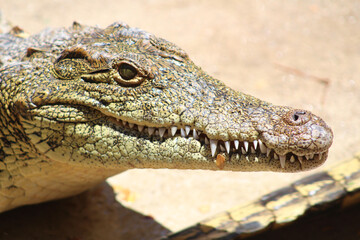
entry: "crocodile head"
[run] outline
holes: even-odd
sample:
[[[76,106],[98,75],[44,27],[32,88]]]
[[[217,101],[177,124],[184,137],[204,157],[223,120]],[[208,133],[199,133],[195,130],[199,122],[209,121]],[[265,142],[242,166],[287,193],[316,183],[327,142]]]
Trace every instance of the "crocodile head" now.
[[[332,131],[323,120],[308,111],[273,105],[227,87],[221,82],[211,77],[191,61],[185,52],[170,42],[138,29],[130,28],[124,24],[116,23],[104,29],[93,28],[76,25],[62,32],[63,41],[58,39],[56,43],[49,37],[49,42],[42,42],[28,49],[27,61],[35,67],[20,87],[24,88],[15,97],[14,106],[20,114],[20,120],[26,134],[38,151],[49,159],[82,166],[125,170],[133,168],[221,169],[239,171],[268,171],[291,172],[310,169],[320,165],[326,160],[328,151],[333,139]]]

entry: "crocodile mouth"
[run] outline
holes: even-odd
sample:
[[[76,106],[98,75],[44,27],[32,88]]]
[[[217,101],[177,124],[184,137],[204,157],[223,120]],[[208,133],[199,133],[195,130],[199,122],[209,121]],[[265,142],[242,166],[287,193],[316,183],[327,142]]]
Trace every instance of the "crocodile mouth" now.
[[[303,170],[303,161],[321,161],[327,150],[322,152],[303,155],[299,155],[289,152],[284,155],[277,154],[274,149],[270,148],[262,141],[260,139],[251,141],[232,140],[226,141],[209,138],[206,134],[189,126],[182,127],[172,126],[166,128],[164,127],[150,127],[143,125],[131,123],[117,118],[112,118],[116,124],[123,128],[127,129],[136,130],[137,132],[146,134],[150,137],[158,137],[163,140],[174,137],[192,138],[199,141],[201,144],[209,147],[213,158],[219,154],[227,154],[231,157],[233,154],[237,154],[245,156],[255,155],[256,156],[262,155],[267,157],[271,160],[278,160],[281,168],[285,168],[287,162],[293,163],[298,162]]]

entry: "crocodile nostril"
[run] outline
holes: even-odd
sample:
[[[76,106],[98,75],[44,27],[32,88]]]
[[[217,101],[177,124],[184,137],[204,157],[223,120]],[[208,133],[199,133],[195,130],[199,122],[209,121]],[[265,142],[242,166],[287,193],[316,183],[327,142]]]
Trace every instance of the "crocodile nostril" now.
[[[311,119],[311,115],[310,112],[303,110],[296,109],[290,111],[286,114],[283,116],[284,121],[291,125],[302,125],[306,123]]]
[[[298,111],[294,113],[293,116],[293,120],[296,121],[301,120],[302,116],[306,114],[306,112],[302,111]]]

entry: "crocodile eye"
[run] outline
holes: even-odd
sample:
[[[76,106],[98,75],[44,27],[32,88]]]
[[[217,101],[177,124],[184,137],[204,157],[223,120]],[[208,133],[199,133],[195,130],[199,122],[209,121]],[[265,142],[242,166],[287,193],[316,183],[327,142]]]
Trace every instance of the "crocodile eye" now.
[[[146,79],[150,79],[154,78],[153,74],[150,72],[150,68],[145,64],[148,63],[144,60],[142,61],[138,61],[131,59],[126,59],[120,58],[115,60],[111,64],[111,78],[116,81],[119,85],[127,87],[135,87],[140,85]]]
[[[130,80],[134,78],[138,75],[138,71],[132,66],[131,65],[126,63],[123,63],[118,66],[118,71],[121,77],[125,80]]]

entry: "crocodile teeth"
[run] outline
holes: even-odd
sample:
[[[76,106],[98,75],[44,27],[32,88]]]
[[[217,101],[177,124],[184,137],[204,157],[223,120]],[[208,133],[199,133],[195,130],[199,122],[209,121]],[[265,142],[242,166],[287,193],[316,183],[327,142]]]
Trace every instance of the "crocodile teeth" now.
[[[229,155],[230,152],[230,142],[228,141],[226,141],[224,142],[226,150]]]
[[[256,152],[253,146],[251,146],[250,149],[251,153],[256,153]]]
[[[185,130],[186,136],[188,136],[190,132],[191,129],[190,126],[185,126]]]
[[[226,149],[225,148],[223,145],[218,145],[220,146],[220,150],[223,152],[225,152]]]
[[[210,139],[210,145],[212,156],[213,158],[215,155],[215,154],[217,147],[218,140],[216,140]]]
[[[137,125],[139,133],[140,132],[142,132],[144,128],[144,126],[142,125]]]
[[[298,156],[298,160],[300,163],[302,169],[303,166],[303,157],[302,156]]]
[[[285,168],[286,158],[286,156],[284,155],[279,155],[280,159],[280,163],[282,168]]]
[[[246,141],[244,141],[245,152],[248,152],[249,143]]]
[[[192,128],[190,126],[186,125],[182,127],[172,126],[168,128],[160,127],[148,127],[143,125],[139,125],[125,121],[126,120],[116,119],[116,122],[125,127],[132,129],[137,128],[139,132],[143,132],[148,133],[149,136],[155,135],[161,138],[165,136],[171,137],[172,136],[180,136],[187,139],[189,143],[192,138],[198,140],[204,144],[210,146],[211,155],[214,157],[219,146],[219,151],[226,153],[230,155],[235,154],[238,156],[242,153],[247,158],[249,157],[248,154],[255,154],[255,162],[259,154],[263,154],[268,157],[272,156],[273,159],[280,160],[280,164],[281,168],[285,168],[287,159],[291,163],[298,161],[302,168],[304,160],[320,159],[323,157],[323,153],[312,153],[301,156],[292,153],[284,155],[277,154],[274,149],[268,148],[260,139],[251,141],[229,140],[223,140],[209,139],[206,134],[202,132]],[[168,131],[166,136],[166,130]]]
[[[242,154],[246,154],[247,153],[243,147],[241,147],[241,150]]]
[[[234,145],[236,150],[238,150],[239,144],[239,140],[234,140]]]
[[[150,136],[155,132],[155,128],[153,127],[148,127],[148,133]]]
[[[181,137],[186,137],[185,131],[184,128],[182,128],[180,129]]]
[[[159,133],[160,137],[163,137],[166,130],[166,128],[159,128]]]
[[[266,156],[269,157],[271,152],[271,149],[267,148],[266,152]]]
[[[261,153],[263,153],[263,154],[267,153],[268,148],[263,144],[261,140],[258,140],[259,145]]]
[[[171,129],[171,135],[174,136],[175,136],[175,135],[177,131],[177,127],[176,126],[172,126]]]
[[[258,141],[256,140],[253,141],[254,149],[254,150],[257,149]]]
[[[198,139],[198,135],[196,130],[194,128],[193,131],[193,137],[194,139]]]

